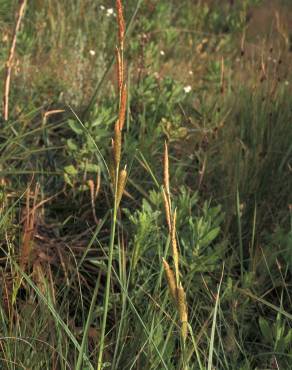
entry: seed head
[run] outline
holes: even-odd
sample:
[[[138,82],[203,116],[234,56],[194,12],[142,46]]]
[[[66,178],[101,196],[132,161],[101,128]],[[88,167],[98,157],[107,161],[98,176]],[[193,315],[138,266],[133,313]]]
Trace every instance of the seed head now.
[[[120,93],[121,91],[124,77],[123,68],[123,64],[120,50],[117,46],[116,48],[116,55],[117,69],[117,73],[118,89]]]
[[[166,219],[169,231],[169,234],[171,234],[171,222],[170,209],[170,205],[166,194],[164,188],[162,188],[162,192],[164,204],[165,209]]]
[[[117,190],[116,203],[117,208],[118,208],[124,191],[127,177],[127,173],[126,168],[125,168],[121,170],[119,174]]]
[[[125,32],[125,25],[123,13],[123,9],[121,0],[116,0],[117,17],[118,21],[118,25],[119,29],[118,31],[119,37],[119,42],[122,50],[123,48]]]
[[[172,251],[174,264],[175,268],[175,271],[176,281],[178,285],[179,277],[179,257],[177,244],[176,235],[176,217],[177,213],[175,208],[172,221],[171,234]]]
[[[177,289],[177,297],[178,309],[181,325],[181,334],[184,342],[185,342],[187,335],[187,326],[188,318],[186,300],[186,296],[183,288],[181,284],[180,284]]]
[[[170,293],[175,303],[177,303],[177,293],[175,277],[173,272],[166,260],[163,257],[163,265],[166,277],[167,280]]]
[[[109,173],[111,180],[113,188],[114,190],[115,188],[115,177],[116,179],[115,168],[114,151],[114,141],[112,138],[111,154],[109,164]]]
[[[127,88],[126,84],[124,84],[121,91],[120,105],[119,114],[119,127],[122,132],[122,130],[124,125],[126,112],[127,98]]]
[[[114,132],[114,145],[113,149],[114,153],[114,159],[116,168],[118,167],[120,162],[121,156],[121,148],[122,142],[121,144],[122,138],[120,127],[119,120],[117,120],[115,125]]]

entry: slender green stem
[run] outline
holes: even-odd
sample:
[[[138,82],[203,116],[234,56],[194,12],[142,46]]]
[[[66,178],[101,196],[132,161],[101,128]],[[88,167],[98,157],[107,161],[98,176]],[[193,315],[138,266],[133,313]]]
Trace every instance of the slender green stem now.
[[[189,366],[188,368],[187,351],[186,344],[183,338],[181,338],[181,356],[180,360],[181,364],[180,368],[183,370],[188,370]]]
[[[124,290],[124,289],[121,290],[122,298],[122,308],[119,326],[117,337],[114,354],[112,364],[112,369],[116,368],[119,360],[117,359],[119,347],[120,340],[122,336],[124,327],[124,320],[126,308],[126,296]],[[124,266],[125,266],[124,255],[124,250],[121,249],[123,248],[119,248],[119,267],[120,277],[119,275],[120,280],[124,287],[125,285],[126,287],[126,272]]]
[[[237,209],[237,216],[238,228],[238,232],[240,252],[240,267],[241,279],[241,283],[243,283],[244,270],[243,257],[243,251],[242,232],[241,216],[240,205],[240,201],[239,190],[237,189],[236,205]]]
[[[104,346],[105,334],[107,318],[109,302],[110,289],[112,264],[114,248],[115,235],[117,219],[117,181],[115,181],[114,200],[114,206],[112,218],[110,238],[109,249],[108,264],[107,271],[106,284],[104,304],[104,309],[102,323],[101,331],[100,344],[98,359],[97,370],[102,370],[102,361]],[[118,179],[119,168],[117,168],[116,173],[116,179]]]
[[[250,257],[249,255],[250,261],[250,270],[253,271],[253,259],[254,249],[255,241],[256,227],[257,209],[257,205],[255,204],[254,210],[253,223],[252,232],[252,236],[250,250]]]
[[[75,370],[80,370],[83,362],[83,355],[86,345],[88,333],[92,319],[93,313],[98,292],[100,286],[100,282],[101,274],[100,272],[97,279],[95,287],[91,302],[89,311],[86,323],[84,328],[82,341],[81,345],[81,349],[80,349],[78,358]]]

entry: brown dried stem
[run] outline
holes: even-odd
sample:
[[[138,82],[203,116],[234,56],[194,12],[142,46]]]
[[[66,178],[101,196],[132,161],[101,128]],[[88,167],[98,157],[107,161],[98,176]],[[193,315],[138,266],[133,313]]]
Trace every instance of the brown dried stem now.
[[[165,141],[164,150],[164,186],[166,193],[168,199],[170,200],[170,191],[169,178],[169,165],[168,148],[167,144]],[[170,203],[170,201],[169,200],[169,205]]]
[[[16,46],[17,37],[20,29],[21,23],[22,20],[25,12],[25,8],[27,3],[27,0],[22,0],[19,8],[18,15],[15,27],[11,46],[8,59],[6,63],[6,74],[4,87],[3,106],[3,116],[5,121],[9,120],[8,119],[9,113],[9,94],[10,90],[11,74],[12,70],[13,62]]]

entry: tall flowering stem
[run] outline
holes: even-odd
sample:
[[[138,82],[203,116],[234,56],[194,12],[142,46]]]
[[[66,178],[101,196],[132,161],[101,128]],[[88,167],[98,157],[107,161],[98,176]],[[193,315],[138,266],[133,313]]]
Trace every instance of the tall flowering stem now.
[[[127,99],[127,90],[125,82],[124,59],[123,53],[124,51],[125,25],[123,14],[123,9],[121,0],[116,0],[117,19],[118,27],[118,45],[116,49],[117,78],[119,99],[119,112],[117,120],[114,127],[114,137],[112,140],[110,173],[111,177],[114,200],[113,209],[111,228],[107,272],[104,302],[104,307],[101,331],[97,369],[100,370],[103,368],[103,356],[105,341],[105,336],[108,312],[110,291],[112,266],[116,229],[117,219],[117,215],[121,199],[125,188],[127,177],[127,173],[126,166],[124,169],[120,169],[121,165],[122,143],[122,132],[124,125],[126,113]]]

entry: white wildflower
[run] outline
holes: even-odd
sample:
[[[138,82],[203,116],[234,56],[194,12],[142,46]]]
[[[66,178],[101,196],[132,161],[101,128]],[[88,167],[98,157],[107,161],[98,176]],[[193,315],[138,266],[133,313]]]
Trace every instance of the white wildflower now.
[[[102,11],[105,10],[105,6],[104,5],[100,5],[100,8]]]
[[[165,53],[162,49],[160,52],[161,57],[162,56],[166,55],[165,54]]]
[[[95,56],[96,53],[95,50],[91,50],[93,49],[89,50],[89,54],[92,56]]]
[[[185,93],[190,93],[190,92],[192,89],[193,88],[189,85],[188,85],[183,88],[183,89]]]
[[[112,8],[108,8],[106,14],[108,17],[114,15],[114,9]]]

